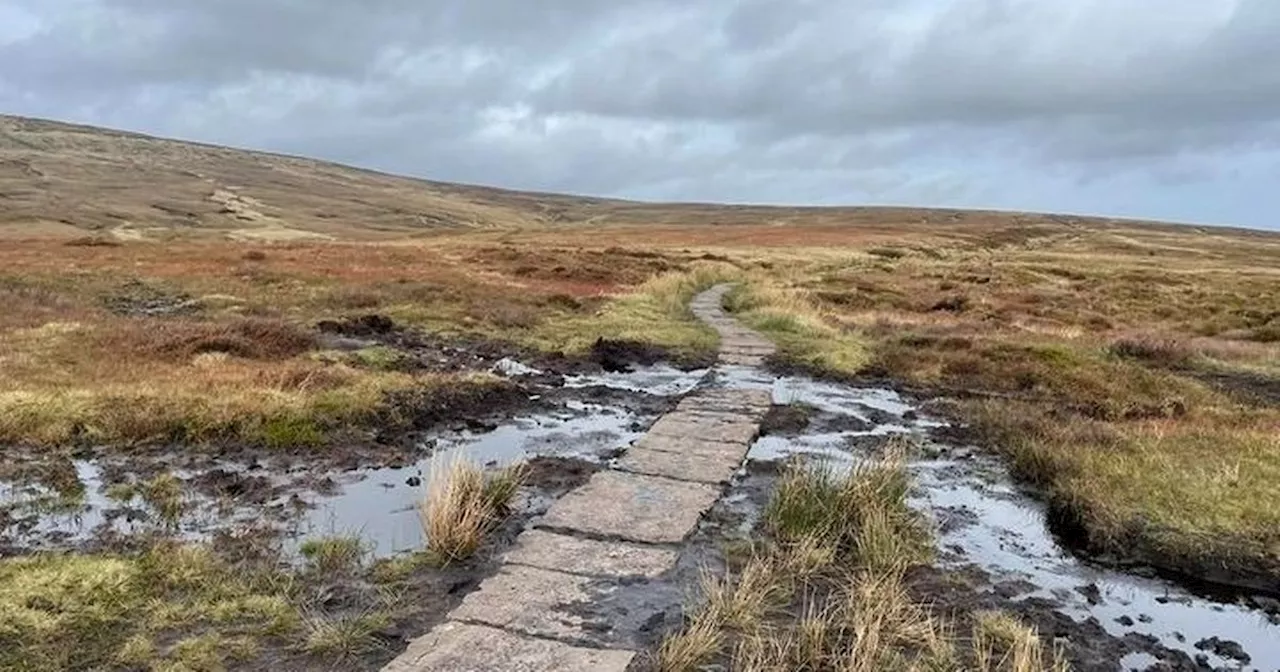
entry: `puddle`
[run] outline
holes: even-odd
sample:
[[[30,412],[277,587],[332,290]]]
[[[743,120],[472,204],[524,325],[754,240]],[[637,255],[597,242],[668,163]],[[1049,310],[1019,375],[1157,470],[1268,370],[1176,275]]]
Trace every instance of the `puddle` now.
[[[372,545],[372,552],[379,557],[422,547],[423,537],[416,506],[430,477],[431,457],[416,464],[401,468],[360,470],[344,474],[339,494],[319,499],[291,531],[295,539],[334,534],[358,535]],[[515,419],[491,431],[475,434],[468,432],[437,438],[433,457],[447,465],[456,455],[493,468],[536,456],[569,457],[599,462],[641,437],[644,429],[654,418],[641,418],[626,410],[583,404],[582,409],[590,414],[577,417],[544,416]]]
[[[565,387],[576,388],[599,386],[660,396],[675,396],[682,395],[692,390],[708,373],[707,369],[685,371],[663,364],[638,367],[633,371],[617,373],[608,372],[596,374],[565,376]]]
[[[801,403],[818,409],[810,423],[813,428],[824,413],[871,422],[870,428],[807,433],[800,436],[764,436],[753,445],[748,459],[764,462],[802,455],[837,465],[852,465],[867,454],[868,438],[896,434],[912,437],[931,458],[909,462],[917,484],[911,505],[929,513],[938,525],[938,547],[948,553],[941,564],[957,568],[976,564],[990,574],[993,584],[1026,581],[1026,591],[1012,599],[1043,598],[1059,606],[1055,609],[1081,623],[1093,617],[1114,637],[1139,636],[1218,669],[1280,670],[1280,624],[1271,623],[1261,611],[1237,604],[1225,604],[1198,597],[1168,581],[1144,578],[1091,565],[1069,554],[1047,530],[1043,506],[1015,488],[997,460],[973,457],[972,449],[933,443],[930,431],[947,423],[926,417],[893,390],[851,387],[796,377],[776,377],[745,367],[729,367],[715,375],[717,385],[770,390],[777,404]],[[1209,637],[1238,643],[1251,659],[1248,664],[1217,654]],[[1118,661],[1122,669],[1146,669],[1160,660],[1143,652]]]
[[[160,531],[188,540],[205,540],[218,531],[265,525],[283,532],[287,550],[309,537],[328,535],[359,535],[377,557],[422,547],[422,534],[415,506],[429,475],[431,456],[403,467],[335,471],[279,471],[231,462],[216,462],[199,471],[170,470],[181,482],[182,510],[175,527],[168,524],[158,510],[138,494],[126,499],[109,497],[120,492],[105,485],[102,471],[122,466],[118,458],[106,457],[96,460],[73,462],[82,488],[70,498],[41,485],[21,485],[0,481],[0,550],[28,551],[65,549],[115,537]],[[569,401],[558,411],[511,418],[488,431],[441,432],[428,437],[432,454],[446,463],[456,455],[493,468],[536,456],[565,457],[601,462],[640,437],[657,415],[620,406]],[[252,482],[256,497],[249,502],[239,485],[228,496],[215,496],[196,486],[216,479],[232,484]],[[523,493],[528,502],[537,493]]]
[[[939,537],[939,547],[956,550],[958,556],[943,563],[955,565],[977,564],[999,580],[1026,580],[1029,590],[1018,599],[1037,597],[1050,599],[1060,605],[1060,611],[1079,620],[1093,616],[1113,636],[1122,637],[1131,633],[1153,637],[1166,648],[1182,651],[1192,658],[1204,655],[1215,669],[1280,669],[1280,625],[1272,624],[1262,612],[1236,604],[1220,604],[1193,595],[1167,581],[1145,578],[1089,565],[1066,552],[1046,529],[1044,507],[1013,489],[998,465],[985,459],[965,463],[946,461],[916,463],[912,468],[920,486],[915,503],[953,519],[958,514],[969,521],[958,525],[945,525]],[[1238,643],[1252,659],[1248,666],[1196,647],[1197,642],[1216,636]]]
[[[1159,659],[1147,653],[1135,653],[1123,657],[1120,662],[1120,669],[1124,672],[1136,671],[1142,672],[1159,663]]]

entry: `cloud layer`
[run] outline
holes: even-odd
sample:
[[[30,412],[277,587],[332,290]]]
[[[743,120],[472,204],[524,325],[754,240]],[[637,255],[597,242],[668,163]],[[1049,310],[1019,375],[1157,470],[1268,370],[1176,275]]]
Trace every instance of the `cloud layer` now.
[[[657,199],[803,203],[891,203],[1061,210],[1280,228],[1273,206],[1280,168],[1280,4],[1272,0],[791,0],[539,0],[331,0],[323,5],[287,0],[11,0],[0,8],[0,110],[308,155],[438,179],[527,188]]]

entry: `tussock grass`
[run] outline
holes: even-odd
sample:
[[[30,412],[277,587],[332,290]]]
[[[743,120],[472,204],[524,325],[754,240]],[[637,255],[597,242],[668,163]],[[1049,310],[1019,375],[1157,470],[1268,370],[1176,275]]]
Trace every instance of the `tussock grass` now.
[[[687,672],[698,669],[703,665],[715,659],[722,649],[725,635],[722,624],[711,616],[699,612],[684,629],[667,637],[660,643],[653,665],[655,672]]]
[[[781,479],[767,506],[764,523],[770,539],[749,549],[740,569],[723,576],[703,576],[700,602],[690,611],[685,628],[666,637],[654,655],[654,668],[662,672],[697,670],[709,664],[747,672],[781,672],[795,670],[837,670],[843,672],[879,672],[883,670],[957,670],[1058,672],[1061,661],[1046,655],[1036,634],[1014,622],[976,620],[972,637],[956,637],[957,623],[945,621],[910,596],[905,577],[907,568],[929,560],[930,533],[906,504],[907,476],[899,454],[891,450],[881,459],[842,473],[817,465],[794,465]]]
[[[983,672],[1066,672],[1070,669],[1059,648],[1048,653],[1035,629],[1021,623],[1011,616],[1002,612],[981,612],[974,615],[973,637],[977,668]]]
[[[344,660],[377,650],[384,646],[376,634],[390,625],[390,618],[381,611],[372,610],[359,613],[335,616],[328,616],[316,613],[304,614],[303,624],[307,633],[303,647],[309,654],[326,656],[331,659]]]
[[[485,535],[493,529],[507,512],[511,501],[525,477],[524,464],[509,466],[491,475],[458,453],[447,462],[433,457],[424,497],[419,503],[419,510],[428,549],[438,563],[444,565],[471,557],[482,545]]]
[[[818,555],[873,568],[886,568],[925,561],[930,558],[929,533],[921,518],[906,505],[909,481],[899,452],[892,452],[884,460],[862,463],[843,475],[824,463],[796,466],[782,476],[764,514],[766,527],[779,542],[797,549],[793,557],[803,563]]]
[[[168,473],[162,473],[143,483],[139,484],[136,489],[144,502],[146,502],[169,527],[176,528],[183,513],[186,508],[185,496],[182,481],[172,474]]]

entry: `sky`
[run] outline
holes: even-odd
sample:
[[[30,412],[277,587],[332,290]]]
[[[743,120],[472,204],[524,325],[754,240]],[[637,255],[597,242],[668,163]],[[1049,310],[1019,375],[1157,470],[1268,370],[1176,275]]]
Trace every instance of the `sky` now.
[[[0,4],[0,111],[314,157],[432,179],[528,189],[655,200],[798,204],[890,204],[1031,210],[1280,228],[1280,0],[324,0],[3,0]]]

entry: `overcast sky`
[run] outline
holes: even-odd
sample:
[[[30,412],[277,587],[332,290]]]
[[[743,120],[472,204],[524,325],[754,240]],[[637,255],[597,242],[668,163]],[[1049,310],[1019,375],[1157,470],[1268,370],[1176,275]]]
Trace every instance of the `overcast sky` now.
[[[0,5],[0,111],[305,155],[435,179],[643,199],[826,204],[882,203],[1065,211],[1280,228],[1280,0],[324,0],[1,0]]]

